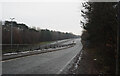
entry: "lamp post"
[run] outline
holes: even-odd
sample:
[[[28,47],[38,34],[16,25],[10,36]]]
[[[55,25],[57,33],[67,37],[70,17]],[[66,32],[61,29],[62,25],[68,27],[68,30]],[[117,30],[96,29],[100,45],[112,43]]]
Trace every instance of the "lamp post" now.
[[[12,21],[16,18],[10,18],[11,22],[11,51],[12,49],[12,43],[13,45],[12,40],[12,25],[13,27]]]

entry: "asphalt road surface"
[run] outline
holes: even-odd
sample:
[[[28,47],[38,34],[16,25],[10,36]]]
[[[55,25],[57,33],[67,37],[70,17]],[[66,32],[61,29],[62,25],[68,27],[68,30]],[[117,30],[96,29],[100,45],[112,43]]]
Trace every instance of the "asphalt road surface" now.
[[[72,40],[68,42],[73,42],[73,41],[74,40],[74,41],[77,44],[73,47],[57,51],[45,53],[31,56],[24,57],[15,59],[13,59],[5,61],[2,62],[2,73],[5,74],[59,74],[67,65],[81,50],[82,49],[82,45],[80,39],[75,39],[70,39]]]

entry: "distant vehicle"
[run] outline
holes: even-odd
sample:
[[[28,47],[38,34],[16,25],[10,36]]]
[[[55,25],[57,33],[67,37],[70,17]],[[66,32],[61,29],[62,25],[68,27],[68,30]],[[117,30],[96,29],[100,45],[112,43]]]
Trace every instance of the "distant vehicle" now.
[[[74,41],[73,42],[74,44]]]
[[[74,44],[76,44],[74,40],[72,44],[76,45]]]

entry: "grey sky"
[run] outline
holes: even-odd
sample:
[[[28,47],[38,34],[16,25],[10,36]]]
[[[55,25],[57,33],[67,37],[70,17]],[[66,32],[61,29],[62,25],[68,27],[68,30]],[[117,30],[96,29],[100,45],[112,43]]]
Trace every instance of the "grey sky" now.
[[[81,6],[81,2],[77,1],[79,2],[54,2],[56,1],[49,2],[45,1],[47,2],[3,2],[2,5],[2,20],[11,20],[8,18],[14,17],[16,21],[20,23],[24,23],[31,27],[36,26],[34,27],[38,27],[42,29],[47,29],[45,28],[52,30],[60,31],[65,32],[71,32],[75,34],[80,35],[82,30],[82,28],[80,26],[80,21],[81,17],[80,15],[80,11],[82,7]]]

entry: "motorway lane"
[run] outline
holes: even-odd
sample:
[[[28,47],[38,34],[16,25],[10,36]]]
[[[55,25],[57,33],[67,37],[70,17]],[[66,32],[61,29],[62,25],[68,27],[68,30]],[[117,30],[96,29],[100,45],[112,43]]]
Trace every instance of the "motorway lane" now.
[[[68,61],[69,63],[71,59],[81,51],[82,47],[82,45],[80,39],[76,39],[72,39],[73,42],[73,40],[77,43],[76,44],[75,46],[70,48],[57,51],[45,53],[32,56],[21,58],[7,61],[3,62],[2,63],[2,73],[5,74],[55,74],[60,73],[60,70],[65,68],[66,64],[68,64]]]

